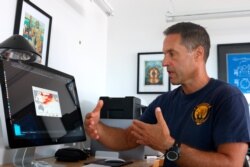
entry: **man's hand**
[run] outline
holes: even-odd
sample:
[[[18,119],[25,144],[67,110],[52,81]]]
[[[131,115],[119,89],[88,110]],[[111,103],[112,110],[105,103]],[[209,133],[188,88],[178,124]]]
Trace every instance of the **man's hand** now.
[[[140,121],[136,120],[133,121],[132,130],[132,134],[137,138],[136,142],[139,144],[146,145],[156,150],[158,150],[164,152],[172,146],[174,142],[174,140],[170,135],[169,129],[164,119],[160,108],[158,106],[155,110],[155,114],[157,119],[157,123],[155,124],[150,124],[144,123]]]
[[[90,137],[91,138],[96,140],[100,138],[99,132],[98,131],[98,127],[100,119],[100,112],[103,105],[104,104],[102,100],[99,100],[94,110],[86,115],[84,123],[85,127],[85,130]]]

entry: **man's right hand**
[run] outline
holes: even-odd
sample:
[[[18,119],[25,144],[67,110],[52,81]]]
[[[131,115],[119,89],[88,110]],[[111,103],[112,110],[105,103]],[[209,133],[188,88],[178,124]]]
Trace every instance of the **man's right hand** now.
[[[100,118],[100,114],[101,108],[102,108],[104,103],[103,102],[102,100],[99,100],[94,110],[86,115],[84,123],[85,127],[85,130],[87,134],[88,134],[91,139],[99,140],[98,139],[100,138],[100,134],[99,134],[98,129]]]

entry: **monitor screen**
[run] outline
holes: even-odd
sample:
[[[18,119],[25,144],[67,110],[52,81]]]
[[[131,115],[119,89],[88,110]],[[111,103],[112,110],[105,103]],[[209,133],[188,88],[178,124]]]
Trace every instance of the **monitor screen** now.
[[[10,61],[0,60],[0,83],[1,87],[0,92],[0,105],[1,121],[4,140],[7,146],[11,148],[17,148],[46,145],[68,143],[85,141],[86,139],[77,91],[74,77],[73,76],[39,64],[32,64]]]

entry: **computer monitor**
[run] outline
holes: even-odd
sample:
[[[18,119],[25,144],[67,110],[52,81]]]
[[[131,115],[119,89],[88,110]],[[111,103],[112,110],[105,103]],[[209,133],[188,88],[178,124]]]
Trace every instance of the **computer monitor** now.
[[[3,137],[6,147],[11,148],[23,148],[48,145],[79,142],[86,140],[82,117],[76,86],[75,80],[73,76],[42,65],[33,63],[31,64],[20,62],[0,60],[0,114]]]

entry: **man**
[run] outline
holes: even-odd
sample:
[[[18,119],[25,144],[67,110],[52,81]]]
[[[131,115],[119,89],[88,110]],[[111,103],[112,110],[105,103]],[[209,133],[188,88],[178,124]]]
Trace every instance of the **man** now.
[[[209,36],[205,29],[199,25],[187,22],[175,24],[164,31],[165,37],[163,45],[164,58],[162,63],[167,69],[172,84],[180,84],[181,86],[174,90],[165,93],[156,98],[148,107],[139,120],[134,120],[131,126],[126,129],[112,128],[105,125],[100,122],[100,111],[103,105],[103,101],[99,101],[95,109],[86,115],[85,124],[87,134],[93,139],[97,140],[108,147],[115,150],[121,150],[133,148],[139,145],[146,145],[165,154],[164,166],[167,167],[183,166],[188,167],[242,167],[248,148],[248,143],[250,139],[249,111],[247,102],[242,93],[236,88],[226,83],[209,77],[206,71],[206,62],[209,54],[210,44]]]

